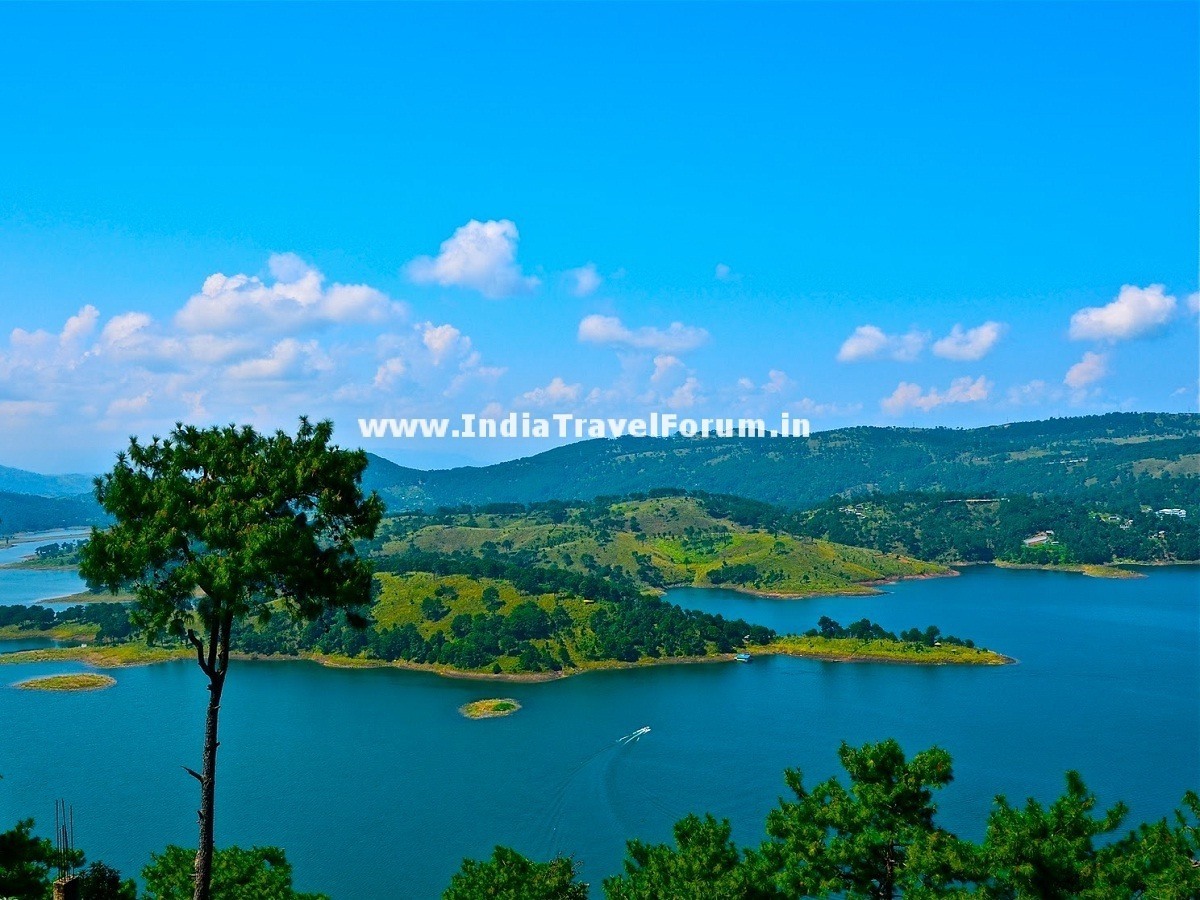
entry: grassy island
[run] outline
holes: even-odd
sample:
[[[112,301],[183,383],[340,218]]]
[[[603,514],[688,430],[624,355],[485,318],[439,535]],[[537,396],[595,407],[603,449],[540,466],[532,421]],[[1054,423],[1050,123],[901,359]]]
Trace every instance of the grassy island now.
[[[918,643],[880,639],[832,638],[787,635],[780,637],[753,652],[765,655],[780,655],[848,662],[871,661],[923,665],[1003,665],[1015,662],[1012,658],[986,649],[954,645],[928,646]]]
[[[116,680],[108,675],[92,673],[80,673],[49,676],[31,679],[17,683],[15,687],[25,690],[31,690],[57,692],[71,692],[100,690],[116,685]]]
[[[465,717],[471,719],[493,718],[511,715],[521,708],[520,703],[510,698],[496,698],[474,701],[459,707],[459,712]]]
[[[1113,579],[1134,579],[1146,577],[1144,573],[1116,565],[1104,564],[1094,564],[1050,563],[1044,564],[1022,563],[1012,563],[999,560],[996,564],[999,568],[1018,569],[1028,569],[1046,571],[1078,573],[1090,577]]]

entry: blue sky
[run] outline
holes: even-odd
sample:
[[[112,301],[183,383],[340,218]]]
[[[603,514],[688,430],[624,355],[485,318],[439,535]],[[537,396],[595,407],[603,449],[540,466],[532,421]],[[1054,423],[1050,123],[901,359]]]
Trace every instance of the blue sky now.
[[[0,463],[48,471],[105,468],[128,434],[162,432],[178,419],[288,427],[300,413],[335,419],[343,443],[357,443],[356,417],[526,411],[633,416],[660,409],[696,415],[805,414],[819,430],[852,424],[969,425],[1124,409],[1182,411],[1197,409],[1198,20],[1196,3],[1143,4],[548,4],[0,5],[0,115],[7,126],[0,161]],[[414,466],[493,461],[545,448],[538,443],[372,442],[368,448]]]

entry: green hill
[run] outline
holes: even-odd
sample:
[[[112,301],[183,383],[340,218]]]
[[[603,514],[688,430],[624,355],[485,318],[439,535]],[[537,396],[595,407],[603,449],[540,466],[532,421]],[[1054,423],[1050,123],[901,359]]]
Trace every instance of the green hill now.
[[[799,533],[886,551],[909,554],[946,563],[1003,561],[1015,563],[1101,565],[1116,562],[1172,562],[1200,560],[1200,530],[1196,529],[1194,500],[1188,517],[1162,512],[1148,506],[1135,505],[1130,507],[1068,499],[1013,495],[990,499],[947,494],[905,493],[829,501],[792,517],[787,526]]]
[[[373,456],[367,478],[394,510],[443,506],[621,496],[661,487],[677,487],[746,497],[794,507],[812,506],[838,494],[849,496],[910,491],[1048,495],[1163,507],[1193,507],[1200,492],[1200,416],[1193,414],[1115,413],[1106,415],[1009,424],[974,429],[858,427],[814,433],[810,439],[628,438],[579,442],[526,458],[490,466],[421,472]]]
[[[503,555],[531,565],[556,567],[575,572],[632,578],[640,589],[660,589],[672,585],[721,586],[764,593],[798,596],[816,594],[870,592],[873,581],[945,573],[945,568],[900,554],[857,548],[794,534],[750,527],[714,511],[715,504],[696,497],[662,496],[613,502],[599,501],[587,504],[552,503],[521,510],[403,515],[385,522],[380,548],[384,555],[402,554],[412,550],[438,554]]]
[[[21,532],[40,531],[70,527],[103,524],[109,520],[92,496],[86,494],[75,497],[50,497],[20,493],[0,492],[0,535],[9,535]]]

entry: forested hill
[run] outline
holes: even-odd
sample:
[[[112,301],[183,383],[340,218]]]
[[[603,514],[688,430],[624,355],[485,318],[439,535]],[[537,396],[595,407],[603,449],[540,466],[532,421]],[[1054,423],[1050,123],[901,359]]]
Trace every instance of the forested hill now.
[[[809,506],[835,495],[854,496],[877,492],[932,491],[991,494],[1055,495],[1113,504],[1194,507],[1200,490],[1200,416],[1193,414],[1117,413],[1105,415],[1008,424],[974,429],[857,427],[816,433],[810,438],[725,439],[629,438],[580,442],[522,459],[485,467],[422,472],[373,456],[367,479],[393,509],[564,499],[585,499],[672,487],[735,495],[791,506]]]
[[[110,520],[91,494],[74,497],[50,497],[0,491],[0,536],[24,532],[44,531],[60,528],[103,524]]]

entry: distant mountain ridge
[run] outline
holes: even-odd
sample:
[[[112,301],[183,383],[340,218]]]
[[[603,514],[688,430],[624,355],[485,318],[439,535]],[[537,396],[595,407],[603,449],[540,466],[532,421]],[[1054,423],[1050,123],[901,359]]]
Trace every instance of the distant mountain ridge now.
[[[791,507],[811,507],[839,494],[848,497],[915,491],[1059,496],[1120,506],[1180,507],[1200,519],[1200,414],[1113,413],[1104,415],[1005,424],[972,429],[855,427],[815,433],[809,438],[686,439],[625,438],[579,442],[492,466],[422,471],[370,453],[363,487],[378,491],[393,511],[409,509],[619,496],[668,486],[738,496]],[[0,466],[0,534],[103,522],[105,516],[91,494],[91,475],[44,475]]]
[[[82,474],[45,475],[11,467],[0,466],[0,535],[96,524],[107,521],[107,517],[92,495],[94,476]]]
[[[484,467],[425,471],[405,467],[372,454],[365,482],[394,509],[429,509],[441,506],[621,496],[664,486],[736,495],[787,506],[811,506],[839,494],[847,496],[908,491],[942,491],[1065,496],[1121,504],[1196,507],[1200,490],[1200,414],[1114,413],[1103,415],[1006,424],[972,429],[855,427],[813,434],[811,438],[625,438],[579,442],[520,459]]]
[[[0,466],[0,492],[35,495],[47,497],[76,497],[92,492],[94,475],[80,474],[45,475],[10,467]]]

